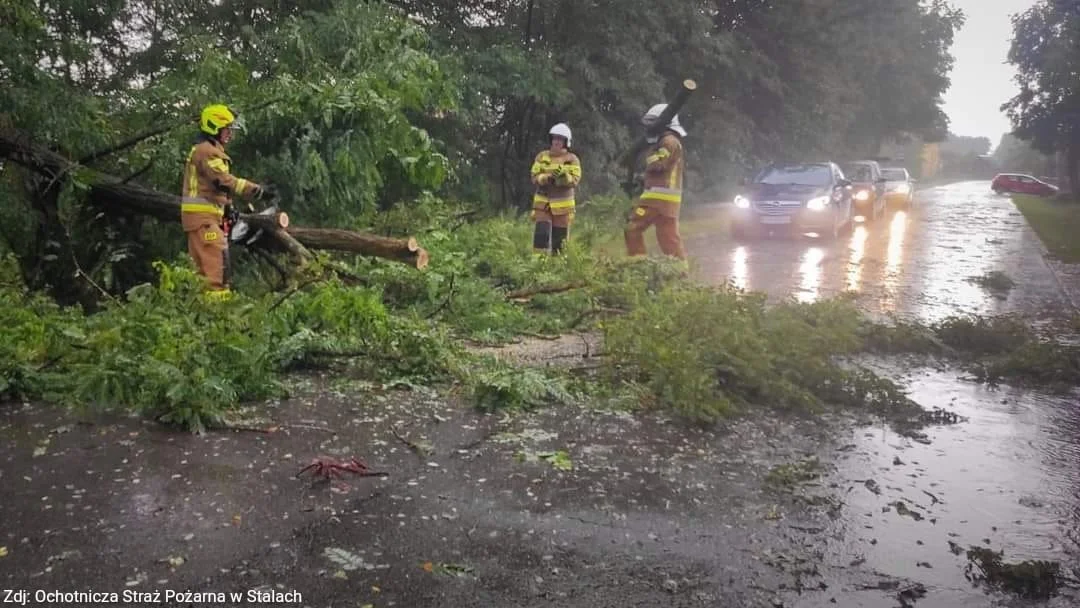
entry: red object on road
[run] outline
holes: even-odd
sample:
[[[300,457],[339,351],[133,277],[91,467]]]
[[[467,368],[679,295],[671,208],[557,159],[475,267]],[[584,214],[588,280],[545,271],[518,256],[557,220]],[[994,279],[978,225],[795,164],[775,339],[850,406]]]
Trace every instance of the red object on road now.
[[[341,478],[344,473],[349,473],[362,477],[386,477],[389,473],[372,471],[364,462],[353,457],[346,461],[342,461],[327,457],[318,457],[297,473],[296,477],[300,477],[304,473],[311,470],[314,476],[329,480],[333,478]]]
[[[999,194],[1004,192],[1045,196],[1052,196],[1058,192],[1058,188],[1030,175],[1020,174],[1003,173],[995,176],[990,187]]]

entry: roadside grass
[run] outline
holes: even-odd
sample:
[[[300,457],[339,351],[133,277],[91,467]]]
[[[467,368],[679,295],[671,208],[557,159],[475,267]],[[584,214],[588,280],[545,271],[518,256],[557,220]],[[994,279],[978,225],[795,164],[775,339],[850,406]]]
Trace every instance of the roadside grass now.
[[[1013,202],[1025,217],[1029,224],[1035,231],[1051,254],[1062,262],[1073,264],[1080,263],[1080,230],[1080,202],[1062,202],[1044,198],[1026,195],[1013,195]]]

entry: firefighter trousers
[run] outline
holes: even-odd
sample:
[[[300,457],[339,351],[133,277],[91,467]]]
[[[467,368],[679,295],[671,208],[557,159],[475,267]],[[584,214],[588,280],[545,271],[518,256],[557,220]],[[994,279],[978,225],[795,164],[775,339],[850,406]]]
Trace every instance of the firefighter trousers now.
[[[573,211],[556,215],[551,213],[550,209],[544,208],[534,208],[532,216],[535,223],[533,243],[534,251],[560,253],[569,233],[569,229],[574,217]]]
[[[208,219],[185,218],[184,225],[187,236],[189,254],[192,258],[199,273],[207,279],[210,290],[217,291],[228,289],[229,281],[229,251],[225,232],[218,218]]]
[[[678,217],[664,214],[654,207],[636,206],[632,213],[624,233],[627,253],[630,256],[642,256],[647,255],[644,234],[650,226],[655,226],[657,242],[663,254],[685,260],[687,257],[680,234]]]

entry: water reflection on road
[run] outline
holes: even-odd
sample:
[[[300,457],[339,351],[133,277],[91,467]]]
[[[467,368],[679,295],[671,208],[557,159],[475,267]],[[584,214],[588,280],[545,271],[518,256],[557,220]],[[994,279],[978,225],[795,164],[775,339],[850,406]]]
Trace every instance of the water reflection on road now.
[[[964,579],[964,555],[956,555],[954,547],[986,546],[1006,554],[1006,560],[1059,559],[1066,568],[1080,568],[1080,411],[1077,398],[1052,397],[1010,388],[993,390],[958,380],[958,372],[914,367],[904,379],[914,399],[925,407],[945,407],[969,419],[962,425],[931,428],[929,445],[903,438],[881,427],[855,429],[835,458],[844,503],[839,532],[831,536],[824,565],[855,581],[841,589],[800,596],[797,606],[896,606],[895,597],[875,588],[884,576],[925,584],[929,592],[919,606],[1015,606],[1008,597],[987,596]],[[780,236],[740,243],[702,236],[688,243],[701,278],[719,283],[729,278],[740,287],[767,292],[773,301],[790,297],[805,303],[853,291],[860,306],[872,315],[892,315],[931,322],[953,315],[1016,312],[1047,317],[1069,312],[1068,305],[1042,256],[1042,246],[1008,198],[992,195],[987,182],[969,182],[920,192],[915,205],[869,223],[858,224],[840,241]],[[992,271],[1004,271],[1017,285],[1006,297],[996,297],[971,280]],[[1070,592],[1042,606],[1077,606],[1080,599]],[[922,519],[899,515],[895,506],[899,500]],[[874,492],[862,483],[874,479]],[[882,373],[897,372],[890,365]]]
[[[850,246],[850,254],[847,272],[847,291],[859,292],[862,276],[863,267],[862,262],[865,255],[867,238],[869,234],[865,226],[859,225],[854,229]]]
[[[992,194],[986,182],[969,182],[920,192],[912,209],[894,211],[874,222],[857,223],[837,242],[805,236],[776,235],[745,241],[735,241],[708,233],[689,239],[688,248],[695,261],[699,278],[716,283],[730,281],[741,288],[767,292],[773,301],[789,297],[806,302],[838,295],[847,291],[857,292],[861,305],[870,313],[895,314],[931,321],[960,313],[988,314],[1019,310],[1059,309],[1065,304],[1039,253],[1038,241],[1009,200]],[[971,280],[994,270],[1001,270],[1017,281],[1017,287],[1004,299],[998,299]]]

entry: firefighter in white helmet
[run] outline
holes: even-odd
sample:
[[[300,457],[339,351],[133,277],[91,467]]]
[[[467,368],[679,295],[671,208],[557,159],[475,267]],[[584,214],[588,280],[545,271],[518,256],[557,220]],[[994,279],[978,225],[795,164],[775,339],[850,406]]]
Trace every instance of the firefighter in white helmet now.
[[[644,190],[633,210],[625,232],[625,239],[628,256],[643,256],[647,254],[643,233],[651,226],[656,226],[656,237],[661,250],[665,254],[685,260],[686,254],[680,235],[678,222],[682,199],[683,177],[685,166],[682,139],[687,135],[676,114],[664,127],[660,133],[647,137],[651,145],[647,152],[644,185]],[[667,104],[657,104],[648,110],[641,120],[652,133],[657,120],[667,107]]]
[[[575,212],[575,188],[580,182],[582,174],[579,158],[570,150],[572,143],[572,132],[564,122],[553,126],[549,132],[549,148],[542,151],[537,155],[531,168],[531,178],[535,188],[532,209],[532,218],[535,223],[533,242],[534,251],[559,253],[567,237]]]

